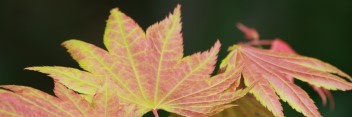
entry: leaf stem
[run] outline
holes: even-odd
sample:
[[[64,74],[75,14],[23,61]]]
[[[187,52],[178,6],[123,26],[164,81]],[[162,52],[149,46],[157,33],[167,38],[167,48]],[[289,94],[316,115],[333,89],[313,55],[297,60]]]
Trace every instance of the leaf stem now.
[[[270,44],[274,41],[270,40],[255,40],[245,43],[248,45],[259,46],[268,45],[272,45]]]
[[[159,117],[157,110],[159,109],[153,109],[152,111],[155,117]]]

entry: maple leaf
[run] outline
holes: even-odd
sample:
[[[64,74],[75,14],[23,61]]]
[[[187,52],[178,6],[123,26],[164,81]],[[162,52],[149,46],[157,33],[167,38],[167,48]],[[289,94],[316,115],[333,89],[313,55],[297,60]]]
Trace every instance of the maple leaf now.
[[[260,45],[260,41],[256,41],[255,43],[251,42],[247,44],[241,44],[235,45],[229,48],[230,54],[221,62],[220,68],[233,69],[239,69],[238,65],[242,70],[242,74],[244,79],[245,85],[251,85],[255,80],[260,79],[250,92],[265,106],[276,116],[284,116],[282,107],[279,100],[278,94],[283,101],[288,102],[289,105],[306,116],[313,117],[319,117],[321,116],[313,102],[306,92],[292,82],[290,78],[295,78],[302,81],[307,82],[317,87],[322,87],[326,89],[335,90],[337,89],[342,90],[348,90],[352,89],[352,84],[339,77],[340,76],[350,79],[352,78],[335,67],[329,64],[313,58],[301,56],[296,54],[285,52],[280,52],[269,50],[259,49],[251,46],[248,44]],[[245,32],[248,36],[248,32]]]
[[[5,89],[0,89],[0,115],[3,116],[33,116],[31,117],[38,116],[68,116],[66,117],[83,116],[93,115],[96,113],[91,107],[87,101],[80,96],[74,92],[69,90],[60,84],[56,84],[55,89],[55,93],[58,98],[29,87],[21,86],[10,85],[0,86]]]
[[[57,97],[50,95],[38,90],[29,87],[12,85],[5,85],[1,86],[0,93],[0,116],[15,116],[36,117],[53,116],[57,117],[61,116],[66,117],[89,117],[104,116],[109,114],[106,112],[112,112],[116,115],[125,115],[124,111],[121,107],[118,102],[118,98],[102,98],[104,95],[109,94],[106,88],[101,88],[97,93],[93,100],[97,101],[94,103],[95,107],[94,107],[80,95],[57,82],[55,82],[54,92]],[[109,101],[108,104],[97,104],[105,101]],[[101,89],[104,93],[99,92]],[[102,106],[108,107],[103,109]],[[110,109],[112,111],[106,111]]]
[[[220,45],[219,41],[208,51],[195,53],[189,56],[183,57],[183,50],[181,29],[180,6],[178,5],[172,14],[160,22],[151,26],[144,32],[135,21],[117,9],[112,10],[108,20],[104,37],[104,44],[107,50],[102,49],[91,44],[76,40],[68,40],[62,44],[85,71],[64,67],[50,66],[38,67],[31,67],[26,69],[37,71],[48,74],[56,80],[71,89],[87,96],[87,100],[91,99],[90,97],[97,93],[99,88],[105,79],[109,79],[114,85],[110,87],[114,89],[116,95],[121,103],[132,105],[134,108],[129,109],[140,115],[152,110],[157,116],[157,110],[162,109],[185,116],[205,116],[214,114],[234,105],[228,103],[243,96],[248,92],[250,88],[230,91],[226,91],[233,83],[239,79],[241,75],[239,70],[234,69],[230,72],[223,73],[212,77],[210,75],[213,71]],[[108,103],[106,102],[94,102],[94,98],[91,103]],[[105,98],[111,98],[112,94]]]
[[[271,43],[271,45],[270,50],[282,52],[286,52],[290,53],[297,54],[296,51],[293,50],[290,45],[283,41],[284,40],[278,39],[274,39]],[[321,87],[316,87],[318,86],[311,85],[311,86],[318,94],[322,100],[323,105],[325,106],[327,102],[327,98],[328,99],[330,103],[330,107],[333,108],[334,108],[334,102],[333,97],[330,91]],[[288,77],[288,80],[292,82],[294,82],[294,78],[292,77]]]
[[[270,45],[270,50],[274,51],[285,52],[296,54],[297,54],[295,50],[291,48],[291,46],[282,40],[277,38],[278,39],[270,40],[259,40],[259,33],[254,28],[250,28],[246,26],[241,23],[239,23],[236,25],[239,30],[241,30],[246,36],[244,37],[252,41],[249,42],[249,44],[254,45]],[[330,91],[325,89],[321,87],[317,87],[313,85],[311,85],[313,89],[317,92],[322,100],[323,105],[325,106],[327,102],[327,98],[329,100],[331,109],[332,108],[334,108],[334,102],[333,97]],[[288,80],[292,82],[294,82],[294,78],[292,77],[287,77]]]

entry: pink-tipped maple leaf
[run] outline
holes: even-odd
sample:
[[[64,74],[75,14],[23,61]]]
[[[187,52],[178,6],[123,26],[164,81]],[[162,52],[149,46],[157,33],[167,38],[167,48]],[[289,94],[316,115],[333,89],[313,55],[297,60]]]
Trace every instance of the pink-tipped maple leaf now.
[[[102,49],[91,44],[76,40],[68,40],[62,44],[85,71],[63,67],[31,67],[26,69],[34,70],[48,74],[56,80],[71,89],[86,95],[91,96],[99,92],[98,88],[101,87],[102,81],[109,79],[114,85],[115,93],[121,103],[137,106],[132,109],[135,113],[142,115],[148,111],[162,109],[171,112],[186,116],[205,116],[214,114],[233,105],[228,103],[245,95],[249,89],[233,91],[226,91],[231,85],[241,77],[240,71],[233,69],[229,72],[224,73],[211,77],[210,75],[213,71],[220,45],[219,41],[208,51],[196,53],[189,56],[183,57],[183,49],[181,27],[180,6],[177,6],[172,14],[165,19],[151,26],[144,32],[135,21],[121,12],[117,9],[111,10],[111,14],[107,22],[106,30],[104,36],[104,43],[107,50]],[[93,104],[98,103],[93,100]]]
[[[0,92],[0,116],[18,116],[37,117],[42,116],[40,117],[47,116],[65,116],[69,117],[95,115],[96,113],[86,100],[74,92],[59,84],[56,84],[55,89],[55,93],[57,97],[55,97],[35,89],[28,87],[23,86],[7,85],[0,87],[7,89],[7,90],[2,89]]]
[[[118,98],[108,95],[113,93],[108,85],[102,86],[93,98],[94,104],[91,104],[81,96],[75,92],[67,88],[61,84],[55,81],[55,87],[54,92],[57,97],[50,95],[38,90],[29,87],[12,85],[7,85],[1,86],[0,95],[0,116],[7,117],[7,116],[20,117],[71,117],[91,117],[124,116],[128,116],[132,117],[136,115],[130,116],[129,112],[130,112],[127,108],[122,108],[122,106],[119,102]]]
[[[297,54],[295,50],[291,48],[291,46],[282,40],[280,39],[274,39],[271,43],[270,51],[271,50],[281,52],[286,52],[290,53]],[[324,106],[327,104],[327,100],[329,100],[331,109],[332,108],[334,108],[334,102],[333,97],[330,91],[321,87],[316,87],[318,86],[311,85],[313,89],[317,92],[321,99]],[[288,77],[288,80],[292,82],[294,82],[294,78],[292,77]]]
[[[339,76],[345,77],[351,80],[351,77],[335,67],[329,64],[314,58],[306,57],[287,52],[280,52],[256,48],[249,45],[249,44],[260,45],[261,42],[257,40],[255,43],[243,44],[235,45],[229,48],[230,53],[223,61],[220,67],[228,69],[239,69],[238,65],[241,65],[243,78],[246,85],[251,85],[255,80],[260,79],[258,82],[250,92],[265,106],[276,116],[284,116],[282,111],[283,109],[279,101],[280,97],[284,101],[289,103],[289,105],[306,116],[313,117],[319,117],[321,116],[313,102],[307,93],[292,82],[293,78],[303,81],[318,87],[322,87],[326,89],[335,90],[337,89],[342,90],[348,90],[352,89],[352,84],[341,78]],[[290,51],[294,51],[284,46],[280,46],[279,50]]]

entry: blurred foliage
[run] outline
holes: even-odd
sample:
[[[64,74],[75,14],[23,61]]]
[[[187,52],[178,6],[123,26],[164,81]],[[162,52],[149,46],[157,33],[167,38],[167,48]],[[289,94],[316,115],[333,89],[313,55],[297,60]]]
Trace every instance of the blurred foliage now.
[[[250,94],[249,94],[244,97],[239,99],[232,103],[236,105],[236,106],[233,107],[225,110],[211,117],[274,117],[274,115],[266,108],[262,105],[261,106],[260,102],[255,99],[254,95]],[[168,117],[181,117],[180,115],[172,114]]]
[[[39,73],[23,70],[23,67],[43,65],[59,65],[78,68],[78,64],[74,62],[71,58],[59,44],[63,41],[74,38],[80,39],[90,43],[103,47],[102,40],[105,22],[109,14],[110,9],[117,7],[133,18],[145,29],[150,25],[163,19],[178,3],[182,5],[183,29],[185,53],[187,55],[210,48],[217,38],[222,42],[222,49],[219,55],[219,60],[223,59],[226,54],[227,47],[241,41],[246,41],[241,33],[234,26],[236,22],[241,22],[249,26],[257,28],[262,38],[273,38],[278,37],[290,43],[294,49],[301,54],[321,59],[334,65],[351,75],[352,71],[351,67],[352,61],[351,49],[352,29],[352,1],[342,0],[330,1],[308,0],[293,0],[287,1],[273,0],[269,1],[255,0],[229,0],[225,1],[213,0],[147,0],[143,1],[139,0],[39,0],[32,1],[28,0],[1,0],[0,3],[0,54],[0,84],[13,84],[31,86],[47,92],[52,93],[53,83],[49,77]],[[348,100],[352,98],[352,91],[345,92],[339,91],[333,92],[336,103],[335,109],[331,110],[327,107],[323,107],[321,101],[316,93],[305,83],[298,82],[310,95],[316,103],[323,116],[346,117],[352,115],[350,108],[352,103]],[[284,102],[284,107],[285,115],[289,117],[303,116],[293,110]],[[168,113],[162,112],[165,116]]]

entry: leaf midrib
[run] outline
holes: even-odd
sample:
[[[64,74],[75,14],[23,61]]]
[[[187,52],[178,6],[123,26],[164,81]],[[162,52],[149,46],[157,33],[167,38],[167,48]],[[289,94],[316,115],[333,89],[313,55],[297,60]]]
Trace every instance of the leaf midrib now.
[[[137,83],[139,87],[139,89],[142,95],[145,102],[147,102],[147,99],[145,95],[144,90],[141,84],[140,77],[138,73],[138,69],[137,71],[136,66],[134,60],[133,60],[131,51],[129,45],[128,47],[127,37],[126,37],[124,32],[123,32],[125,29],[124,25],[122,23],[123,21],[121,17],[122,14],[118,12],[117,15],[117,21],[121,21],[122,22],[117,22],[118,25],[120,29],[120,33],[122,37],[124,44],[125,45],[128,56],[128,58],[130,62],[137,81]]]
[[[164,40],[165,40],[162,47],[160,54],[160,57],[158,63],[157,76],[155,89],[154,96],[154,105],[155,107],[153,108],[157,108],[159,106],[160,102],[157,105],[158,92],[159,88],[160,76],[162,61],[163,61],[164,51],[166,47],[167,43],[168,42],[170,38],[172,33],[175,29],[177,21],[174,20],[178,17],[174,16],[173,16],[171,20],[172,22],[173,20],[170,30],[168,30],[167,34]],[[159,31],[158,33],[160,33]]]

